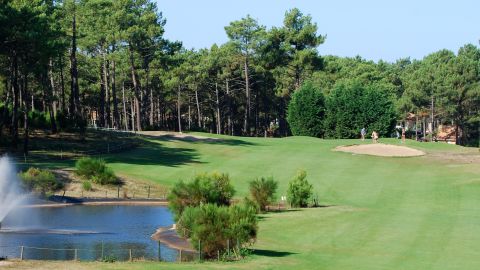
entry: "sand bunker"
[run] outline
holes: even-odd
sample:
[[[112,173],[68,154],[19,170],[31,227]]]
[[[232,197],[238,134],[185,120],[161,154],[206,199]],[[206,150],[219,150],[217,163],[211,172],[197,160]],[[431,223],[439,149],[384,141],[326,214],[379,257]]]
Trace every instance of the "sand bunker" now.
[[[337,151],[347,152],[357,154],[362,154],[379,156],[388,157],[404,157],[421,156],[426,154],[422,151],[404,146],[389,145],[385,144],[378,143],[379,144],[350,145],[352,146],[340,146],[334,149]]]
[[[4,261],[0,261],[0,267],[5,266],[9,266],[13,264],[12,262]]]

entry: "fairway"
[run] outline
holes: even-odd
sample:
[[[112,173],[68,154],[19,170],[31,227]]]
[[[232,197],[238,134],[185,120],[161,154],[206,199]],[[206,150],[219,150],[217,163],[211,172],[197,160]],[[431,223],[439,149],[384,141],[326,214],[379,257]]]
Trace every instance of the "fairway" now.
[[[358,140],[326,140],[304,137],[293,137],[278,139],[226,137],[220,136],[221,140],[200,141],[179,139],[172,137],[150,137],[143,147],[105,158],[119,175],[168,186],[180,179],[188,179],[196,173],[215,171],[230,173],[237,192],[236,197],[241,198],[248,194],[248,181],[261,176],[272,176],[279,181],[279,196],[284,195],[288,182],[299,168],[308,171],[308,179],[314,186],[323,207],[267,214],[261,217],[259,235],[255,248],[255,255],[246,261],[237,263],[206,263],[193,266],[197,269],[293,269],[480,269],[480,218],[478,202],[480,195],[480,169],[478,149],[462,147],[440,143],[435,144],[407,141],[407,145],[426,152],[426,156],[403,158],[391,158],[362,155],[332,151],[336,146],[362,143]],[[144,263],[114,265],[93,263],[82,264],[78,267],[140,269],[184,268],[188,265]],[[400,145],[399,140],[388,139],[381,142]]]

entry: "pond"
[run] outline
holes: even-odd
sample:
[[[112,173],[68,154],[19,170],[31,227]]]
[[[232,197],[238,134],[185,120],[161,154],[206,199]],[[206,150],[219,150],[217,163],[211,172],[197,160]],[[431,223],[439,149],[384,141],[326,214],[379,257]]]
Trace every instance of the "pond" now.
[[[159,253],[159,243],[151,239],[151,235],[160,227],[173,225],[172,215],[166,207],[158,206],[110,206],[82,206],[31,208],[19,208],[9,214],[3,222],[0,237],[0,257],[19,258],[23,248],[23,258],[28,259],[55,260],[99,260],[103,257],[113,258],[117,260],[128,260],[131,253],[132,259],[139,259],[156,260],[160,254],[162,261],[175,261],[177,257],[177,251],[161,244]]]

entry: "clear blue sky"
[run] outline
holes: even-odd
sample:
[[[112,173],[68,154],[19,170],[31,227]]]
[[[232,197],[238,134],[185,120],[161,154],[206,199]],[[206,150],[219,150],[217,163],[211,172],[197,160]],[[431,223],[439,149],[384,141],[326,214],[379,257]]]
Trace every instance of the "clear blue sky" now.
[[[326,42],[317,49],[323,55],[329,54],[343,56],[354,56],[359,55],[367,59],[394,61],[399,58],[408,57],[419,59],[432,52],[445,48],[456,52],[458,48],[467,43],[472,43],[478,46],[480,37],[480,0],[427,0],[333,0],[327,1],[299,0],[157,0],[159,9],[167,20],[165,36],[170,39],[182,41],[186,48],[200,48],[209,47],[215,43],[220,44],[227,41],[224,26],[249,14],[267,27],[282,25],[285,10],[297,7],[305,14],[309,14],[318,25],[319,33],[327,35]]]

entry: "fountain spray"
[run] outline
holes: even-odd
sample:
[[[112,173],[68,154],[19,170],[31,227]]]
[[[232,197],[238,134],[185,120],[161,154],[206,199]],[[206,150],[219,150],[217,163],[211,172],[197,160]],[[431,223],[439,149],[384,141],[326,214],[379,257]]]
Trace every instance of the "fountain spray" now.
[[[14,208],[18,206],[25,197],[21,192],[19,184],[19,180],[16,172],[15,167],[8,157],[6,156],[0,158],[0,231],[2,228],[2,223],[4,219]]]

